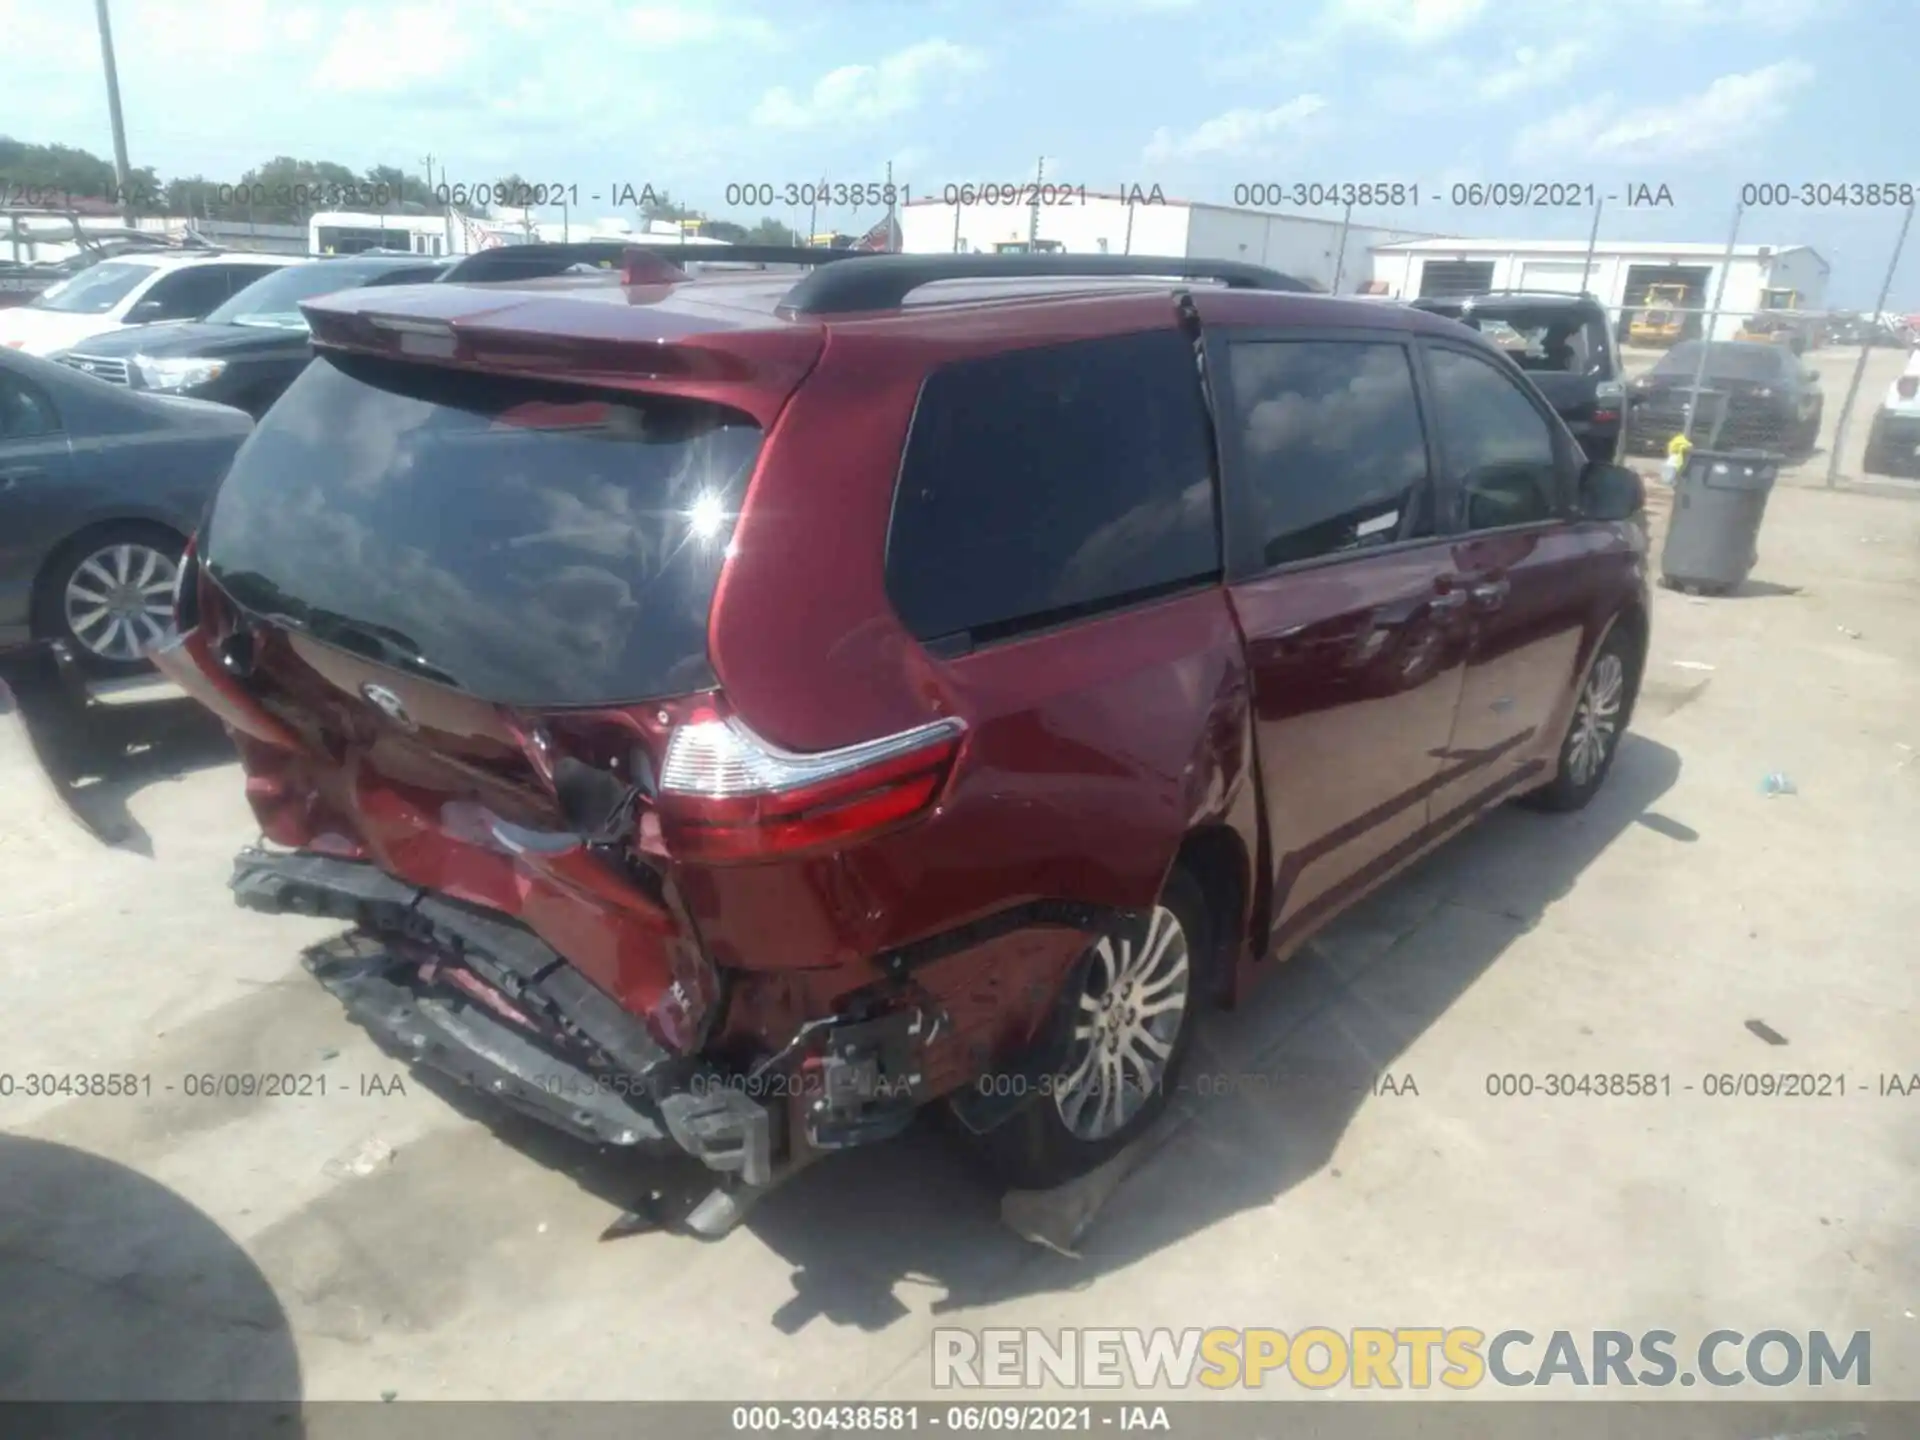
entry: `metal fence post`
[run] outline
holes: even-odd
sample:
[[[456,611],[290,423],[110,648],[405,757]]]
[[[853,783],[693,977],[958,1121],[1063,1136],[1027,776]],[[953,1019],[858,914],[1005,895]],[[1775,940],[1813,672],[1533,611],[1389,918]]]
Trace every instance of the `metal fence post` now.
[[[1744,205],[1736,204],[1732,224],[1717,280],[1711,309],[1707,312],[1700,337],[1701,347],[1692,384],[1682,435],[1691,443],[1701,386],[1704,376],[1713,327],[1720,311],[1728,276],[1734,258]]]
[[[1587,292],[1600,225],[1604,201],[1597,198],[1594,209],[1594,214],[1583,264],[1583,271],[1580,289],[1583,294]]]
[[[1872,349],[1871,338],[1880,316],[1885,311],[1899,261],[1913,220],[1915,207],[1912,202],[1906,208],[1884,279],[1877,298],[1867,336],[1863,340],[1850,383],[1836,425],[1824,484],[1829,489],[1837,487],[1841,453],[1849,421]]]

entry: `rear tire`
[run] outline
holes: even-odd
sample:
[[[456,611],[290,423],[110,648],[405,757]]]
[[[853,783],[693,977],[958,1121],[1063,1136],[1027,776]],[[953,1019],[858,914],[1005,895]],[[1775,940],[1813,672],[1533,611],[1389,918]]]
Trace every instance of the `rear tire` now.
[[[1529,808],[1555,813],[1568,813],[1585,807],[1605,782],[1633,707],[1641,668],[1638,642],[1617,622],[1596,652],[1581,683],[1572,718],[1558,754],[1558,773],[1551,784],[1523,798]]]
[[[96,678],[117,678],[145,673],[151,668],[143,653],[172,635],[172,590],[185,540],[167,527],[142,521],[121,521],[98,526],[73,537],[45,564],[36,584],[32,610],[32,630],[37,638],[65,642],[83,673]]]
[[[1097,1168],[1145,1134],[1163,1112],[1184,1071],[1208,984],[1217,931],[1202,887],[1187,870],[1172,870],[1143,936],[1096,942],[1068,973],[1056,1021],[1065,1056],[1058,1075],[1043,1077],[1044,1092],[1004,1123],[972,1141],[989,1167],[1013,1189],[1054,1189]]]

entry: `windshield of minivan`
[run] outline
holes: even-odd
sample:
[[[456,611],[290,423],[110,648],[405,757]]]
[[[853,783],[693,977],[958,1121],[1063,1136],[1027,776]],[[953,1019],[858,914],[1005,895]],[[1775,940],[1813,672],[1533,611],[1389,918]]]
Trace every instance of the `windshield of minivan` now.
[[[206,570],[238,604],[349,648],[366,636],[412,653],[416,669],[495,703],[549,707],[624,703],[711,684],[706,655],[707,612],[762,433],[748,416],[714,405],[453,372],[360,357],[324,357],[308,367],[242,446],[201,535]]]
[[[156,266],[123,261],[105,261],[93,265],[69,279],[56,283],[28,302],[28,308],[65,313],[100,314],[109,311],[156,271]]]
[[[362,285],[377,273],[328,261],[279,269],[252,283],[207,315],[207,323],[244,325],[304,331],[309,327],[298,307],[302,301]]]
[[[1715,342],[1705,346],[1706,356],[1705,375],[1752,381],[1779,380],[1788,367],[1783,362],[1784,352],[1771,346],[1732,342]],[[1652,367],[1651,373],[1660,376],[1677,375],[1692,376],[1700,364],[1702,341],[1688,341],[1675,346]]]

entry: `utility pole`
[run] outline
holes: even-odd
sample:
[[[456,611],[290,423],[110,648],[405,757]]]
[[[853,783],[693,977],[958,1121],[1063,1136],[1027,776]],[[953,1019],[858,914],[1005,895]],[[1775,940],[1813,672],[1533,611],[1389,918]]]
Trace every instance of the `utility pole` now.
[[[1714,329],[1717,324],[1729,273],[1735,257],[1738,237],[1744,206],[1736,203],[1733,221],[1717,279],[1711,308],[1703,320],[1700,337],[1700,349],[1693,379],[1683,432],[1684,437],[1691,443],[1698,414],[1700,394]],[[1709,448],[1717,443],[1721,426],[1725,418],[1725,396],[1722,392],[1721,409],[1709,434]]]
[[[1336,262],[1331,290],[1331,294],[1338,295],[1341,281],[1344,271],[1345,251],[1348,243],[1352,205],[1350,200],[1345,207],[1339,233]]]
[[[895,219],[895,197],[893,187],[893,165],[889,159],[886,166],[886,193],[887,201],[885,251],[891,254],[894,250],[894,237],[896,232]]]
[[[1869,341],[1863,341],[1841,414],[1838,419],[1825,480],[1828,489],[1837,486],[1842,443],[1868,360],[1871,346]],[[1911,202],[1906,208],[1901,227],[1873,313],[1873,322],[1877,327],[1880,315],[1885,312],[1899,262],[1914,216],[1915,206]]]
[[[114,152],[116,181],[123,221],[131,229],[135,224],[135,210],[130,192],[130,171],[124,123],[107,0],[95,0],[96,17],[108,95],[109,114]]]
[[[1597,243],[1597,237],[1604,201],[1596,198],[1594,214],[1584,261],[1581,288],[1582,294],[1586,294]]]
[[[1030,253],[1036,250],[1041,209],[1040,188],[1044,183],[1045,159],[1044,155],[1039,158],[1037,165],[1035,195],[1030,210],[1030,223],[1028,240]]]

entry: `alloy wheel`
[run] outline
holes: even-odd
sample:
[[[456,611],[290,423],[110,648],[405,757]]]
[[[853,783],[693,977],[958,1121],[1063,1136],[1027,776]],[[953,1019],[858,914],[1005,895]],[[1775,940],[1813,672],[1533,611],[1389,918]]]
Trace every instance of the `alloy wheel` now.
[[[122,542],[103,547],[83,559],[69,577],[63,597],[63,612],[68,630],[84,649],[99,659],[123,663],[134,661],[173,634],[172,593],[178,570],[176,558],[150,546],[135,542]]]
[[[1584,786],[1597,774],[1616,738],[1625,678],[1624,664],[1619,655],[1610,649],[1602,654],[1595,663],[1581,692],[1569,741],[1567,769],[1575,785]]]
[[[1143,938],[1104,937],[1094,946],[1074,1015],[1073,1036],[1063,1079],[1054,1091],[1055,1106],[1066,1129],[1082,1142],[1098,1142],[1113,1135],[1138,1116],[1164,1084],[1191,993],[1191,954],[1186,932],[1173,910],[1161,905],[1154,910]]]

